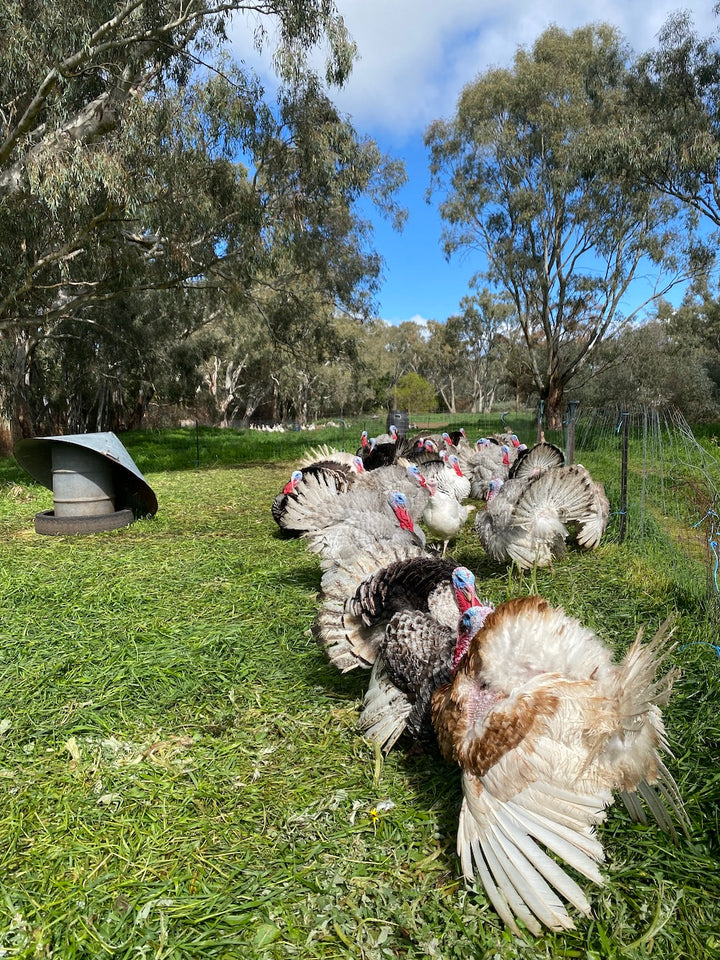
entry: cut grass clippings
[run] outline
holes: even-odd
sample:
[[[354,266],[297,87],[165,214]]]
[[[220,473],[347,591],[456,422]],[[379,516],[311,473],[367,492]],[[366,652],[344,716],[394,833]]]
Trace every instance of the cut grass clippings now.
[[[676,662],[683,671],[665,715],[675,758],[670,763],[692,820],[692,837],[675,844],[655,827],[634,826],[618,803],[600,830],[607,854],[605,888],[588,890],[594,910],[573,932],[519,940],[505,929],[482,891],[468,890],[460,879],[454,841],[461,795],[458,771],[434,757],[397,749],[378,767],[374,750],[354,729],[368,674],[339,675],[308,635],[315,611],[320,566],[301,541],[280,539],[269,509],[293,462],[181,467],[152,437],[159,469],[141,466],[161,505],[156,517],[109,533],[78,537],[42,537],[32,530],[33,514],[52,505],[51,493],[15,476],[0,487],[0,603],[0,957],[235,958],[553,958],[710,958],[720,956],[720,851],[718,840],[720,725],[720,658],[710,644],[699,601],[705,585],[674,581],[674,565],[662,563],[662,544],[604,542],[593,554],[571,553],[552,569],[520,574],[488,560],[469,527],[453,552],[481,578],[481,594],[496,602],[535,591],[562,605],[622,652],[643,625],[651,635],[670,611],[678,611]]]

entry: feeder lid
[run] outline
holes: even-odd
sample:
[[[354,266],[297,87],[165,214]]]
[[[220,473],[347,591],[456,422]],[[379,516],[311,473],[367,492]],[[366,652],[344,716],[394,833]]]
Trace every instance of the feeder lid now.
[[[87,434],[31,438],[18,441],[14,447],[14,455],[19,464],[37,481],[49,489],[53,489],[52,468],[52,444],[67,444],[89,450],[111,462],[115,491],[115,510],[131,508],[136,516],[154,515],[158,508],[157,497],[142,475],[126,449],[113,432],[98,432]]]

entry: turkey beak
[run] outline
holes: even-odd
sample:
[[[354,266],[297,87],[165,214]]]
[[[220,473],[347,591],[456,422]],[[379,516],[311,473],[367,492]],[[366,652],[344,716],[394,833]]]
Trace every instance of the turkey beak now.
[[[468,584],[462,587],[460,591],[467,602],[468,607],[477,606],[479,605],[479,601],[474,584]]]

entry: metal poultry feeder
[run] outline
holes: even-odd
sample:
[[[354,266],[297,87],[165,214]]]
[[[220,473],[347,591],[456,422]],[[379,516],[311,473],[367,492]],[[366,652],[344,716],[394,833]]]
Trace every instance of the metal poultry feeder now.
[[[15,444],[14,454],[19,464],[37,481],[53,491],[54,510],[38,513],[35,518],[35,531],[42,534],[95,533],[124,527],[140,516],[154,515],[158,507],[156,496],[115,434],[111,432],[26,439]]]

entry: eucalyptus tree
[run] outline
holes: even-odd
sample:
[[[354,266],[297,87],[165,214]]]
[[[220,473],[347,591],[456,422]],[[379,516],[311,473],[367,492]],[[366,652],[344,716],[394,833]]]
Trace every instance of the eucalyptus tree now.
[[[678,328],[670,315],[663,316],[661,303],[658,316],[638,326],[625,329],[616,340],[604,344],[594,358],[595,374],[584,383],[578,382],[576,394],[585,406],[603,406],[617,402],[653,406],[672,406],[678,408],[691,423],[717,418],[719,409],[717,384],[713,382],[708,367],[708,354]]]
[[[513,307],[507,300],[496,296],[489,290],[484,289],[462,298],[460,305],[462,312],[448,320],[448,327],[455,328],[461,349],[462,362],[458,364],[465,376],[465,388],[466,398],[471,412],[484,412],[492,406],[501,383],[504,369],[504,345],[506,341],[502,335],[510,326],[514,318]]]
[[[282,44],[296,52],[328,32],[333,41],[331,68],[341,77],[349,67],[349,43],[331,6],[323,0],[251,4],[238,0],[159,4],[130,0],[123,6],[105,0],[83,3],[30,5],[10,0],[3,8],[5,42],[0,52],[0,214],[3,274],[0,325],[3,329],[41,313],[52,318],[116,292],[124,277],[94,268],[100,248],[109,244],[116,255],[120,242],[146,266],[172,257],[171,243],[163,236],[156,211],[159,199],[193,219],[203,204],[191,205],[190,184],[206,199],[206,179],[215,179],[210,191],[226,191],[236,174],[203,153],[198,128],[181,130],[181,118],[189,106],[182,95],[200,56],[209,54],[223,38],[230,13],[248,10],[279,17]],[[158,195],[159,180],[180,165],[184,176],[174,185],[176,196]],[[148,201],[154,204],[153,216],[146,211]]]
[[[118,349],[126,336],[125,316],[107,305],[134,292],[181,290],[196,301],[195,319],[201,325],[223,297],[231,306],[264,306],[271,297],[278,337],[291,335],[283,320],[300,314],[301,290],[356,310],[370,308],[380,260],[371,248],[368,226],[351,208],[361,193],[370,193],[393,216],[399,216],[391,196],[403,173],[337,114],[320,80],[306,68],[307,51],[327,40],[326,82],[341,82],[350,70],[354,49],[331,0],[237,0],[154,3],[132,0],[121,6],[108,2],[30,5],[10,0],[1,13],[3,33],[14,41],[0,46],[0,333],[13,339],[11,386],[2,399],[7,412],[18,406],[21,393],[32,393],[35,353],[43,339],[74,325],[75,335],[94,341],[97,323],[113,314]],[[277,28],[276,62],[284,85],[271,103],[258,80],[229,60],[205,69],[224,42],[229,17],[245,16],[261,42],[268,32],[257,26],[265,20]],[[187,340],[188,311],[164,331],[170,339]],[[158,337],[150,334],[145,345],[154,350]]]
[[[720,38],[717,31],[704,38],[695,31],[691,14],[679,10],[668,18],[658,36],[658,45],[638,57],[626,79],[625,109],[598,144],[598,158],[611,169],[624,170],[630,177],[651,184],[659,190],[685,204],[714,227],[720,227],[720,75]]]
[[[542,33],[530,50],[518,49],[512,67],[489,69],[463,89],[454,118],[433,123],[426,133],[434,188],[446,191],[439,208],[445,221],[444,242],[448,256],[461,249],[477,251],[483,268],[477,272],[492,288],[507,295],[521,330],[533,379],[552,426],[560,425],[564,391],[604,339],[641,305],[623,308],[638,272],[655,271],[660,285],[654,295],[675,281],[678,262],[677,205],[651,189],[595,168],[592,154],[598,135],[617,119],[630,54],[615,29],[607,25],[593,25],[568,33],[554,26]]]

